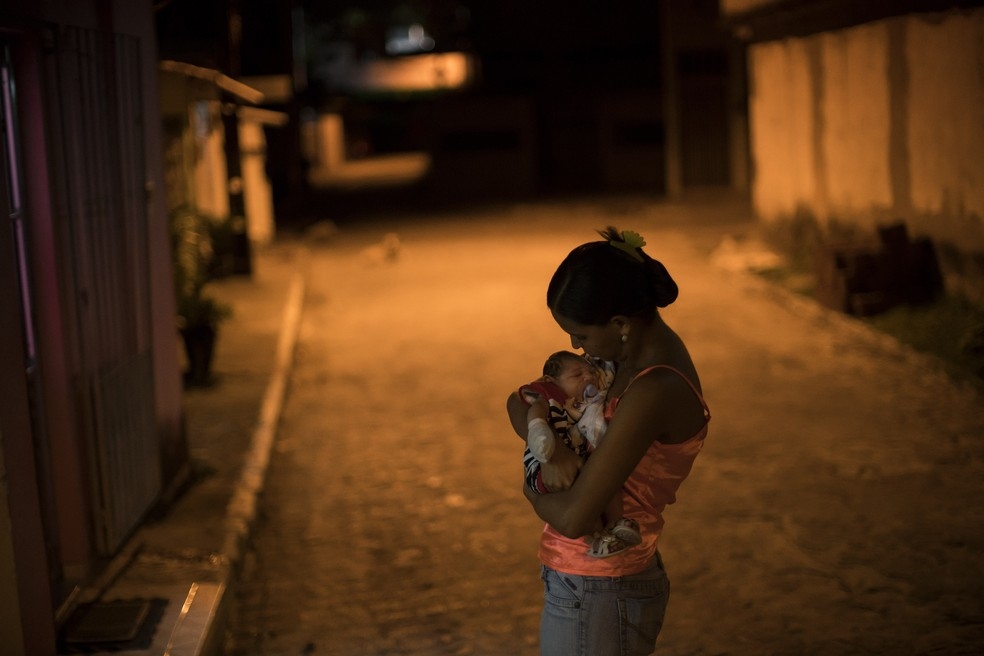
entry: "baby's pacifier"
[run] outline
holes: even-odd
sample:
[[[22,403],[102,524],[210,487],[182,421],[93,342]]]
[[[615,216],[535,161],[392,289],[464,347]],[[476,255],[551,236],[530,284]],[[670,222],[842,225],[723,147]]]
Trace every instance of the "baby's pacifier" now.
[[[586,401],[593,398],[598,394],[599,390],[595,384],[590,383],[585,386],[583,396]]]

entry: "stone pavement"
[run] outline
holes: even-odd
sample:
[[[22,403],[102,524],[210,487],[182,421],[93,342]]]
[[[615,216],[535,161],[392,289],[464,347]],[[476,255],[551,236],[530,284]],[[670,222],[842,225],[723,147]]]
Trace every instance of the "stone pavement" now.
[[[694,352],[714,418],[707,447],[669,514],[662,545],[674,589],[659,654],[972,654],[984,644],[984,418],[979,390],[951,381],[936,363],[859,324],[723,265],[718,247],[725,237],[755,232],[744,213],[730,203],[603,203],[514,206],[481,216],[451,217],[401,231],[406,260],[343,280],[355,258],[385,258],[385,251],[369,249],[394,225],[315,230],[321,241],[285,239],[257,254],[254,278],[219,281],[215,291],[237,309],[220,338],[214,388],[186,392],[189,432],[198,478],[165,517],[139,531],[103,596],[163,596],[177,601],[168,605],[151,649],[135,653],[218,654],[244,559],[244,544],[257,522],[257,494],[264,488],[288,371],[297,375],[288,398],[290,433],[272,456],[285,468],[280,483],[263,493],[293,516],[296,526],[329,525],[336,510],[354,543],[301,532],[282,541],[324,556],[317,562],[288,562],[271,570],[302,581],[296,589],[275,580],[277,615],[243,609],[258,631],[279,632],[256,651],[240,644],[236,654],[535,654],[535,528],[510,473],[518,453],[495,449],[505,426],[502,392],[524,376],[523,363],[538,362],[561,338],[542,308],[543,287],[559,256],[607,223],[640,230],[685,290],[666,314]],[[360,474],[357,435],[326,450],[312,423],[329,377],[358,375],[358,352],[379,348],[380,377],[368,379],[380,403],[396,381],[417,396],[449,394],[462,404],[488,394],[466,417],[484,440],[488,463],[464,479],[470,455],[452,440],[464,417],[445,408],[423,415],[413,437],[430,454],[453,459],[456,474],[422,473],[408,463],[365,468],[377,505],[345,496]],[[402,349],[464,342],[452,362],[412,362],[390,371]],[[374,530],[400,520],[399,507],[408,515],[412,542],[394,551],[373,542]],[[447,276],[435,262],[450,259],[473,286],[441,300]],[[390,323],[391,302],[422,283],[437,283]],[[357,642],[374,622],[387,622],[386,643]],[[359,602],[323,589],[325,584],[350,586],[364,595]],[[468,524],[467,538],[449,538],[448,516]],[[470,553],[482,553],[471,579],[457,569]],[[298,330],[305,354],[299,369],[289,367]],[[453,574],[467,597],[450,594],[443,574]],[[477,382],[447,375],[477,369],[489,375]],[[514,565],[525,580],[488,577]],[[391,452],[373,453],[369,463],[391,463],[395,453]],[[333,360],[332,371],[321,371],[316,358]],[[492,331],[470,336],[474,321]],[[411,494],[428,503],[405,504]],[[349,569],[331,569],[348,558]]]
[[[502,412],[503,396],[520,381],[534,376],[545,353],[568,345],[543,306],[544,284],[561,256],[606,223],[638,229],[681,283],[681,298],[663,313],[694,352],[714,418],[707,446],[668,517],[661,545],[674,587],[659,654],[975,654],[982,641],[984,545],[980,499],[984,474],[984,419],[980,394],[948,379],[932,359],[919,356],[859,323],[789,295],[731,267],[737,254],[719,249],[724,236],[745,234],[751,227],[726,204],[589,201],[525,204],[349,225],[311,249],[309,284],[297,361],[238,601],[232,656],[273,654],[534,656],[540,597],[534,546],[539,526],[518,492],[519,451]],[[393,260],[384,258],[387,231],[398,231],[401,246]]]

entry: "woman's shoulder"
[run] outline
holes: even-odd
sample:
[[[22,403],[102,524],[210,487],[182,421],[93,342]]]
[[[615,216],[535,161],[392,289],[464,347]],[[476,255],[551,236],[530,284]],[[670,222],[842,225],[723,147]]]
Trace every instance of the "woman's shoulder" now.
[[[644,368],[635,374],[629,386],[645,380],[651,385],[666,386],[674,388],[682,387],[689,389],[700,397],[701,393],[700,381],[695,368],[689,363],[682,363],[678,364],[655,364]]]
[[[624,412],[629,412],[641,420],[643,416],[660,426],[660,441],[666,443],[683,442],[695,434],[707,420],[708,412],[698,383],[690,378],[696,378],[695,372],[688,375],[679,369],[668,365],[656,365],[639,371],[630,383],[623,394],[618,407]]]
[[[650,404],[655,403],[662,405],[661,401],[670,402],[675,398],[685,395],[700,396],[700,389],[679,369],[666,365],[655,365],[643,369],[632,376],[622,394],[622,402],[634,403],[638,402]]]

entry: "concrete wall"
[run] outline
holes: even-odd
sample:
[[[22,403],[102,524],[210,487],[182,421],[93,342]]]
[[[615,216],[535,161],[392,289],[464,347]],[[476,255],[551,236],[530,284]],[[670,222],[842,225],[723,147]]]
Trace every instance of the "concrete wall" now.
[[[753,204],[760,216],[767,220],[795,215],[802,205],[810,205],[817,200],[815,125],[815,91],[811,83],[809,45],[801,39],[763,44],[751,48],[749,54],[750,85],[749,92],[749,131],[753,173],[751,193]]]
[[[826,196],[825,219],[838,216],[867,217],[872,209],[889,211],[894,203],[889,178],[889,135],[891,115],[887,74],[887,29],[883,22],[840,32],[819,35],[816,48],[823,79],[819,87],[818,165],[818,190]]]
[[[193,200],[199,211],[208,216],[221,219],[230,216],[230,208],[228,182],[229,177],[225,151],[224,129],[221,117],[220,101],[209,101],[207,114],[199,117],[205,125],[193,125],[196,138],[195,151]]]
[[[984,83],[984,8],[968,16],[950,16],[939,23],[913,19],[906,22],[905,54],[909,70],[908,121],[906,133],[910,155],[910,198],[921,227],[949,240],[962,242],[979,250],[984,249]]]
[[[751,44],[748,51],[750,137],[753,166],[752,197],[755,210],[765,222],[777,224],[806,216],[828,234],[836,223],[869,232],[877,225],[904,218],[912,235],[932,237],[944,262],[948,285],[976,298],[984,287],[981,263],[984,258],[984,21],[984,8],[970,11],[898,17],[805,37]]]

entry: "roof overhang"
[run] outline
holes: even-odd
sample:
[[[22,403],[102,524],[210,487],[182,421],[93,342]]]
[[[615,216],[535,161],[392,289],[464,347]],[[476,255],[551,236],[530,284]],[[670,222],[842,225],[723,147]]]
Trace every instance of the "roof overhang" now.
[[[234,79],[217,70],[171,60],[162,60],[159,65],[161,71],[172,73],[208,82],[225,92],[252,104],[260,104],[264,99],[264,94],[258,90]]]

